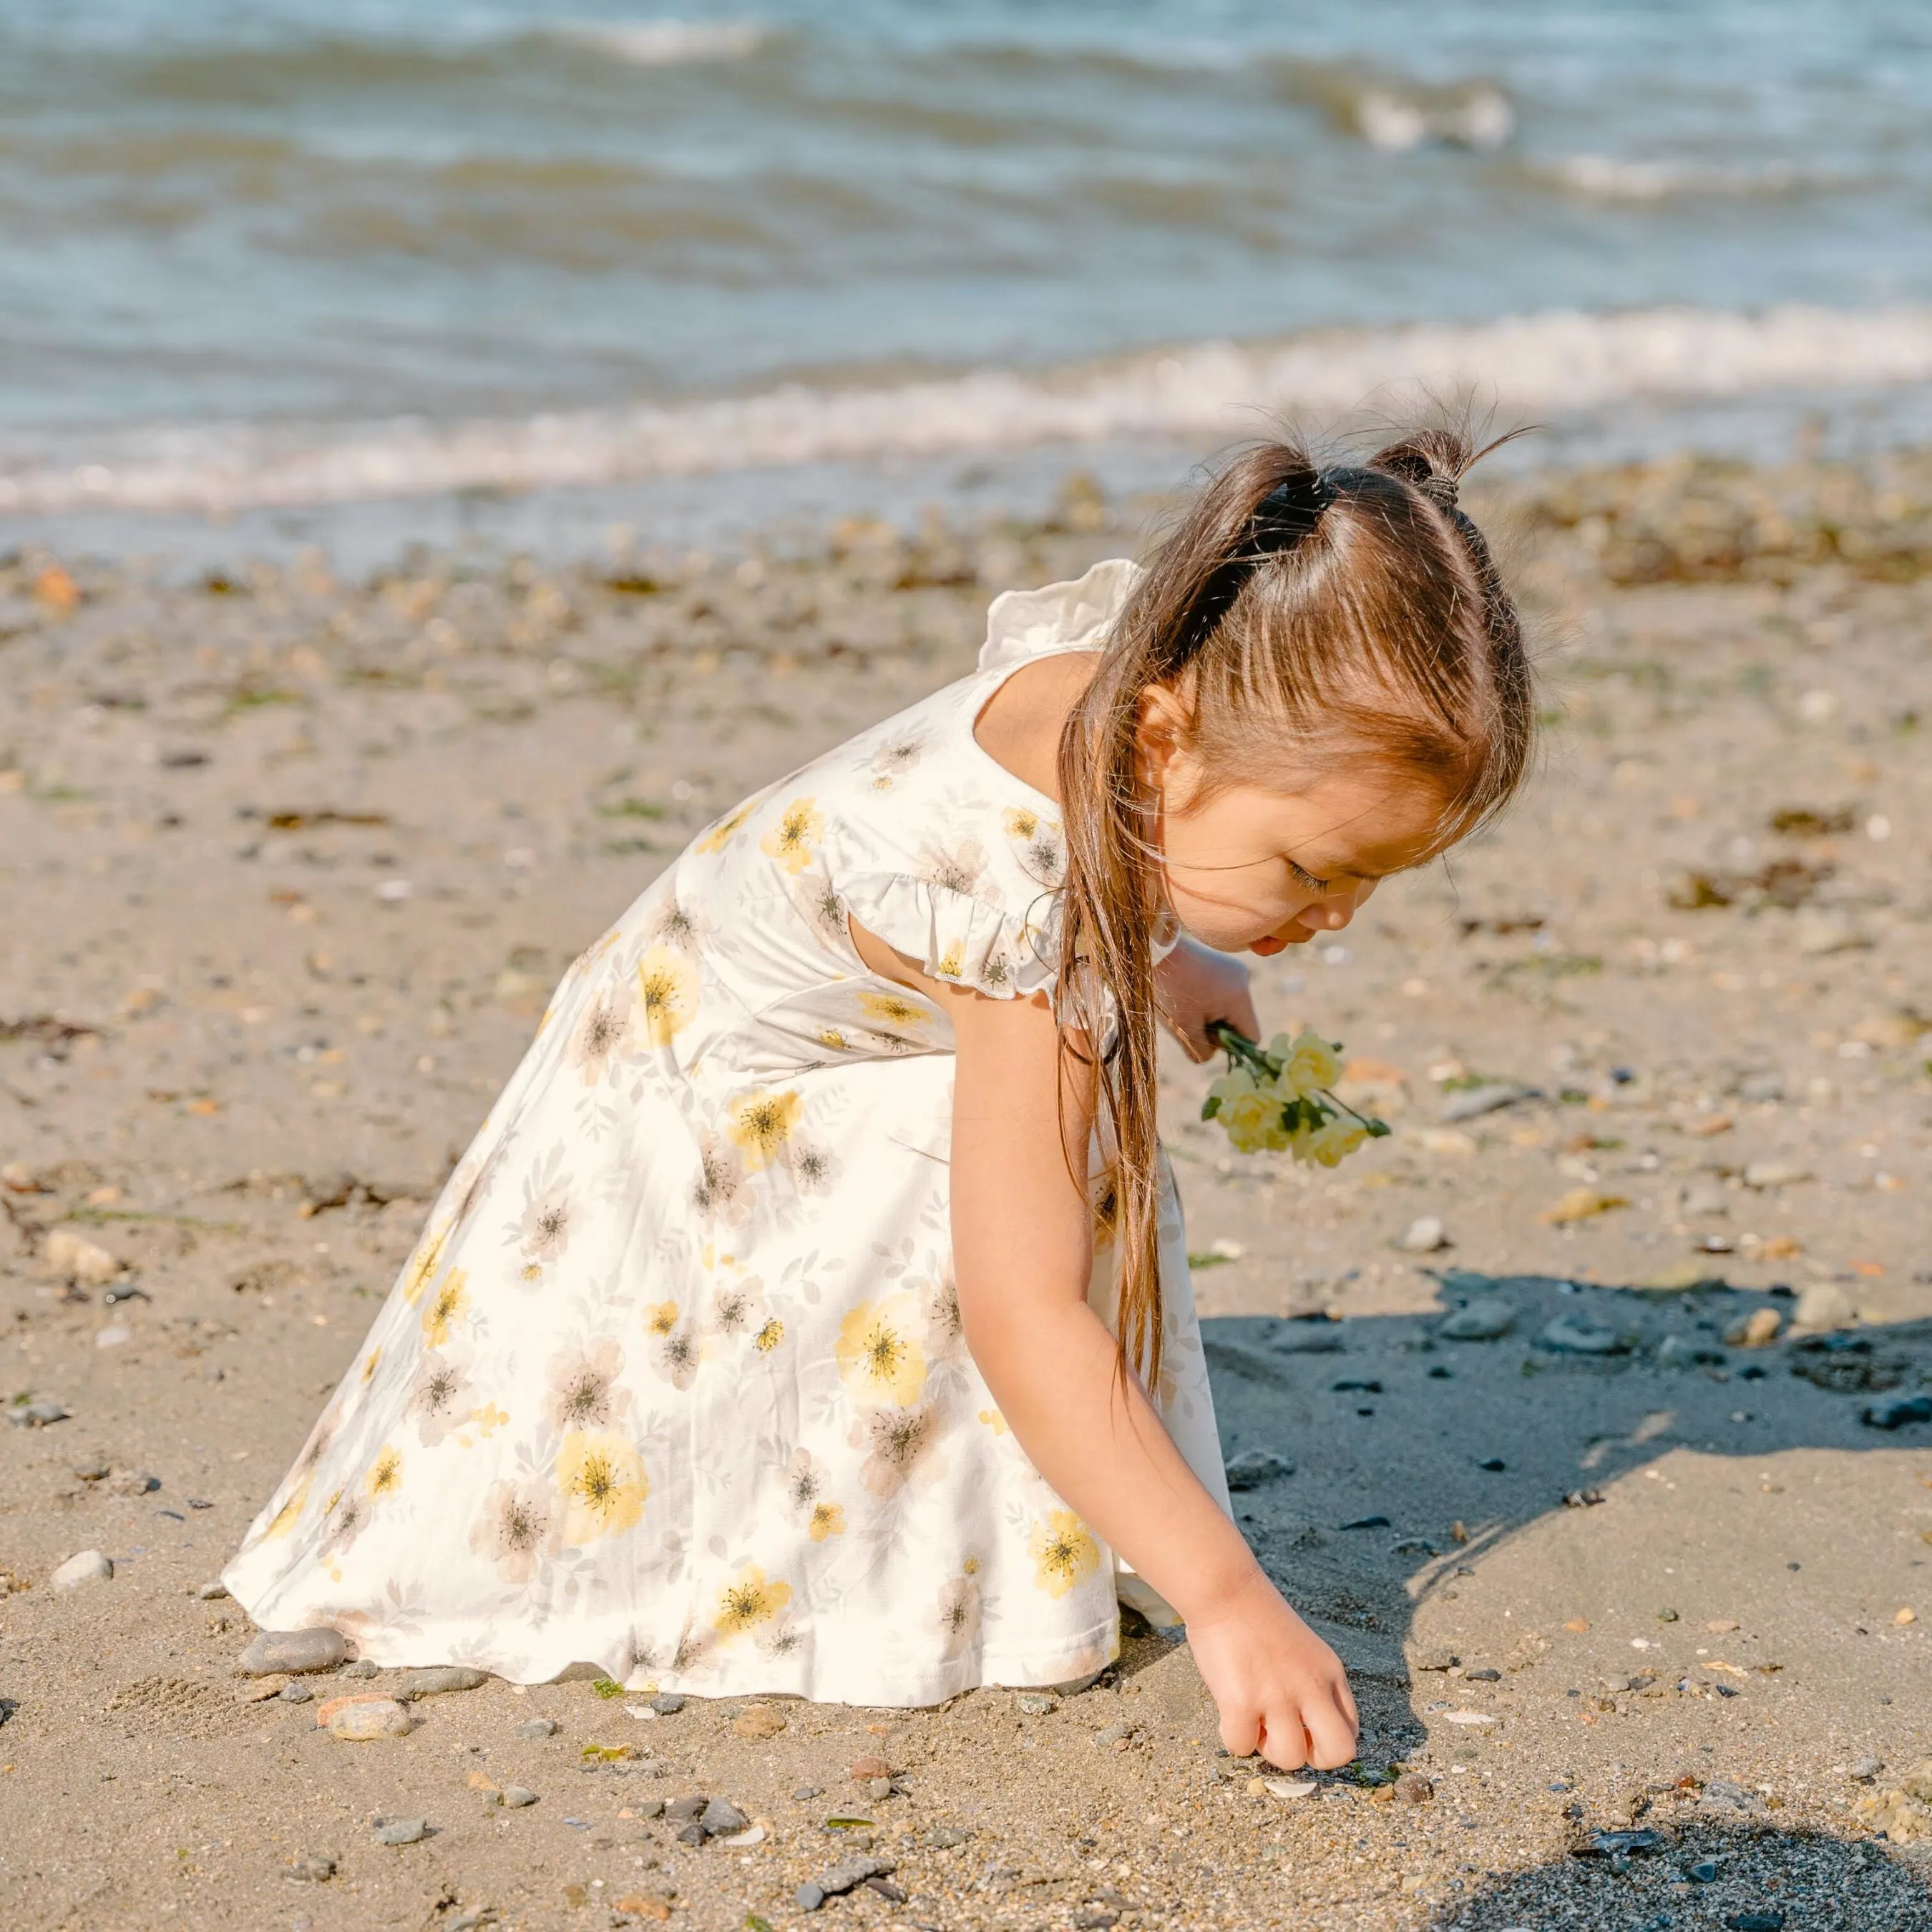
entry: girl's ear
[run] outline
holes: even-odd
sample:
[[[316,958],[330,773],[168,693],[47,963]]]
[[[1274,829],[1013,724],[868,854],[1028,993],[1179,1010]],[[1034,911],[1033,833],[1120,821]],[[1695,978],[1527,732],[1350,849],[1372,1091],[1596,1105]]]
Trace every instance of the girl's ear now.
[[[1168,782],[1176,758],[1185,758],[1190,720],[1188,709],[1180,694],[1168,685],[1156,682],[1145,686],[1140,694],[1136,736],[1136,777],[1150,789],[1161,789]]]

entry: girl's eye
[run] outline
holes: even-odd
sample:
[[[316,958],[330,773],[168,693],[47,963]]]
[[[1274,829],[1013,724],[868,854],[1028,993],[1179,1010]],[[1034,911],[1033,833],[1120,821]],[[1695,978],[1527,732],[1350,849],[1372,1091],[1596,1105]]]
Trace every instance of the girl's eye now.
[[[1318,892],[1327,891],[1328,882],[1315,877],[1291,858],[1286,861],[1292,875],[1297,883],[1309,890]]]

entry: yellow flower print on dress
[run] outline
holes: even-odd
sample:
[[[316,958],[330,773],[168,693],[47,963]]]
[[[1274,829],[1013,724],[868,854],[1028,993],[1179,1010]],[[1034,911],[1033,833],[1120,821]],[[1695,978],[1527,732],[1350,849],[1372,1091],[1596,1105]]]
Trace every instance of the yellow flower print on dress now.
[[[689,1024],[698,1007],[698,976],[693,965],[668,948],[658,946],[646,952],[638,966],[637,976],[644,1032],[651,1046],[663,1048]]]
[[[844,1511],[842,1505],[834,1502],[821,1502],[813,1508],[807,1525],[808,1535],[813,1542],[823,1542],[829,1537],[843,1534],[846,1527]]]
[[[554,1553],[556,1543],[554,1514],[550,1500],[533,1480],[520,1483],[500,1480],[493,1484],[486,1497],[482,1514],[472,1528],[469,1546],[477,1554],[496,1564],[506,1582],[526,1586],[536,1580],[542,1558]]]
[[[1036,1564],[1036,1585],[1057,1600],[1065,1598],[1081,1581],[1096,1571],[1100,1561],[1098,1546],[1078,1516],[1070,1510],[1052,1510],[1044,1520],[1035,1522],[1029,1541],[1029,1550]]]
[[[768,1580],[760,1567],[747,1564],[722,1591],[712,1626],[720,1637],[727,1641],[747,1633],[776,1616],[791,1599],[791,1586],[782,1580]]]
[[[438,1270],[449,1230],[446,1228],[424,1236],[405,1268],[402,1283],[404,1300],[412,1306],[416,1303],[427,1284]]]
[[[697,842],[694,849],[698,854],[708,856],[718,853],[730,842],[752,813],[758,800],[754,798],[737,808],[734,812],[717,823]]]
[[[762,1168],[782,1153],[802,1111],[802,1097],[796,1090],[776,1091],[760,1090],[730,1105],[727,1132],[730,1140],[742,1151],[747,1168],[754,1171]]]
[[[298,1484],[262,1533],[265,1539],[281,1537],[290,1533],[304,1508],[313,1481],[313,1469],[304,1471]]]
[[[1058,823],[1046,818],[1028,807],[1010,808],[1004,814],[1004,826],[1008,836],[1018,848],[1021,862],[1030,877],[1045,885],[1060,884],[1065,870],[1065,853],[1062,829]]]
[[[760,1353],[769,1354],[776,1349],[784,1340],[785,1326],[779,1318],[774,1317],[764,1322],[754,1338],[754,1346]]]
[[[916,1303],[909,1294],[896,1294],[857,1306],[842,1322],[836,1352],[839,1373],[847,1387],[860,1402],[907,1406],[917,1400],[926,1378],[926,1363],[919,1337],[922,1324]]]
[[[860,1007],[869,1019],[883,1026],[919,1028],[926,1025],[931,1016],[928,1009],[910,994],[891,991],[880,992],[862,991],[859,995]]]
[[[392,1494],[401,1486],[403,1459],[399,1451],[392,1445],[386,1445],[379,1453],[366,1478],[366,1492],[373,1500]]]
[[[573,1432],[564,1436],[556,1460],[557,1482],[562,1508],[562,1541],[578,1547],[605,1535],[629,1530],[640,1521],[650,1489],[640,1456],[628,1439],[615,1431]]]
[[[817,843],[823,834],[823,820],[812,796],[798,799],[786,807],[778,823],[761,842],[760,850],[778,862],[788,873],[796,877],[810,866],[816,855]]]
[[[452,1267],[438,1287],[421,1318],[427,1345],[439,1348],[450,1340],[455,1325],[466,1309],[468,1300],[466,1270]]]
[[[938,1594],[938,1617],[944,1642],[943,1657],[950,1662],[965,1654],[979,1634],[982,1616],[982,1590],[974,1573],[977,1564],[970,1558],[961,1576],[948,1580]]]

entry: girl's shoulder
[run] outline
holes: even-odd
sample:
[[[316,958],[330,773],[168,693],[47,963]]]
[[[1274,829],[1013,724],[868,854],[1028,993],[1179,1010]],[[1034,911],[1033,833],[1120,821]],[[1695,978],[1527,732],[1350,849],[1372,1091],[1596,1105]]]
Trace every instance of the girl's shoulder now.
[[[830,893],[852,917],[937,976],[1006,997],[1036,990],[1052,980],[1065,849],[1058,804],[1005,768],[977,740],[974,724],[1002,681],[1024,664],[1048,654],[1097,649],[1139,573],[1130,561],[1112,559],[1072,581],[998,597],[989,608],[987,638],[975,671],[854,737],[770,787],[700,838],[692,850],[748,868],[773,867],[822,907]]]

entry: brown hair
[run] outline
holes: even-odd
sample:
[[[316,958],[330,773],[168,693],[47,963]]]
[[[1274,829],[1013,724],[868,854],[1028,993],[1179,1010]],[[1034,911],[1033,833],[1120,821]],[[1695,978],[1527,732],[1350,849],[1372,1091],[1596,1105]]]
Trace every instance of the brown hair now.
[[[1150,566],[1118,619],[1092,682],[1066,719],[1058,760],[1068,852],[1056,1007],[1062,1028],[1089,1028],[1097,996],[1109,994],[1119,1018],[1095,1058],[1096,1106],[1109,1168],[1105,1191],[1117,1250],[1118,1326],[1122,1358],[1158,1378],[1162,1351],[1152,916],[1160,903],[1160,854],[1146,839],[1136,759],[1143,693],[1153,684],[1170,687],[1186,709],[1185,739],[1216,782],[1280,783],[1292,758],[1296,778],[1328,760],[1371,759],[1423,778],[1441,793],[1442,844],[1466,835],[1510,799],[1526,770],[1534,728],[1533,681],[1516,610],[1482,534],[1456,505],[1457,481],[1482,454],[1456,430],[1414,432],[1358,466],[1318,467],[1302,448],[1275,442],[1240,452],[1214,476]]]

